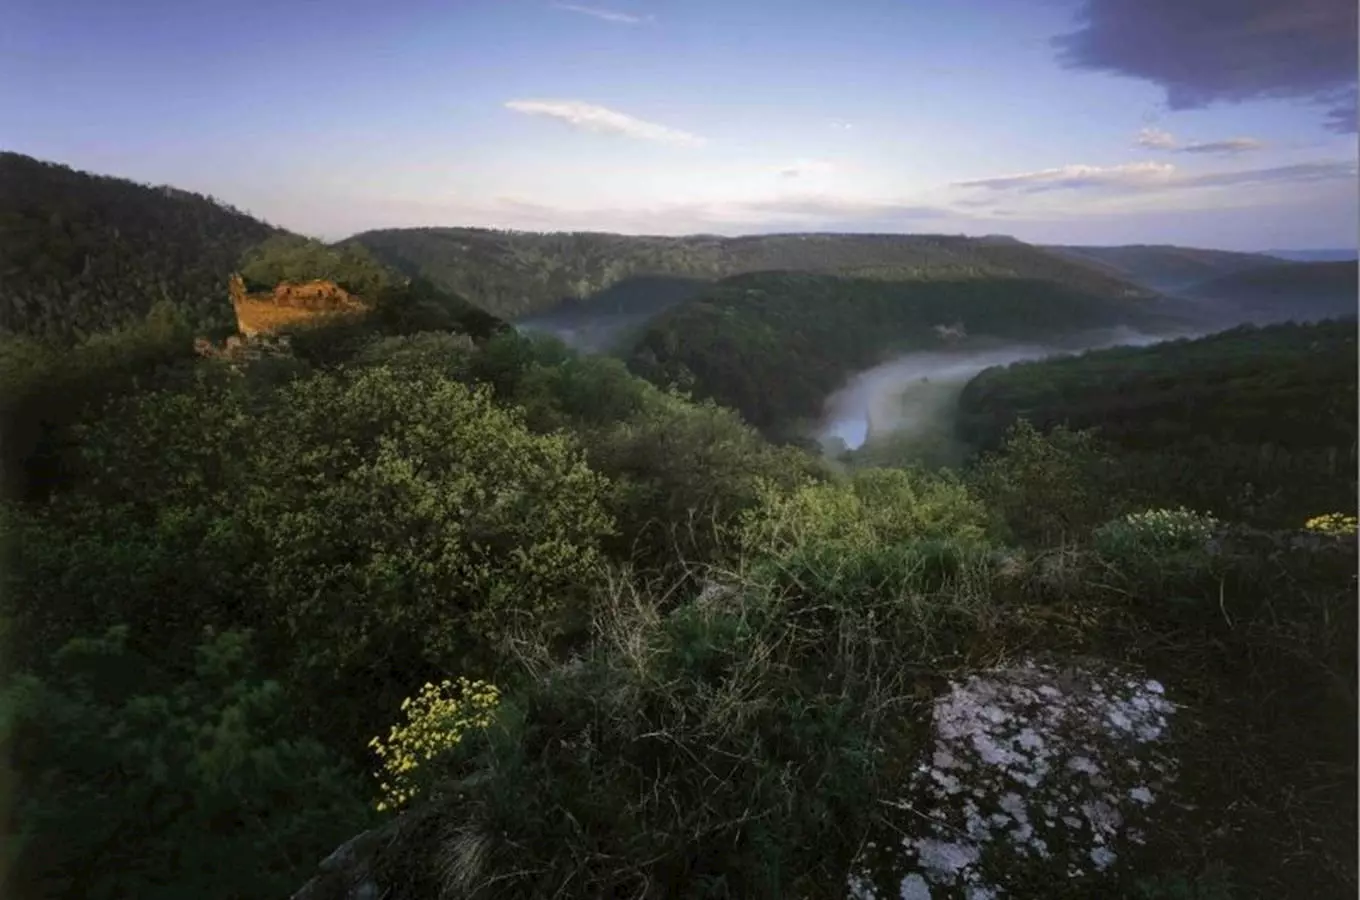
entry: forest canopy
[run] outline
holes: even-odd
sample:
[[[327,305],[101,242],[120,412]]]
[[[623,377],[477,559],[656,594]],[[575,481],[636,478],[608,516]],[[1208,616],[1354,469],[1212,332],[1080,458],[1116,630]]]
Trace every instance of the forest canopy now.
[[[168,187],[153,187],[118,178],[93,175],[14,153],[0,152],[0,332],[70,343],[92,334],[138,323],[158,301],[172,303],[194,328],[230,330],[234,320],[226,282],[247,249],[279,232],[275,228],[210,197]]]

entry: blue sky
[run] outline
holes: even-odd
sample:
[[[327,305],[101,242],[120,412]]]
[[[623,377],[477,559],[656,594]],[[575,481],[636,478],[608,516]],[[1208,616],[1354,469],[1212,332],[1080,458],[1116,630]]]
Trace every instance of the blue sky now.
[[[1236,249],[1354,246],[1357,236],[1355,0],[588,0],[579,4],[546,0],[237,0],[9,0],[0,42],[0,146],[88,170],[207,192],[285,227],[331,239],[371,227],[459,225],[673,234],[816,230],[1010,234],[1031,241],[1079,243],[1167,242]]]

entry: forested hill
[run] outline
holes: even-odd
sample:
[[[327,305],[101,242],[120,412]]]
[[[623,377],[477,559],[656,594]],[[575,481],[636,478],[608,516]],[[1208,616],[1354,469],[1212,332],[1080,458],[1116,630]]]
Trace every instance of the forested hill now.
[[[1153,290],[1164,291],[1178,291],[1211,278],[1258,267],[1275,265],[1279,261],[1267,255],[1163,245],[1091,246],[1066,246],[1056,245],[1043,248],[1069,260],[1092,266],[1115,277],[1119,277]]]
[[[226,281],[246,249],[280,231],[214,199],[167,186],[154,187],[119,178],[94,175],[15,153],[0,152],[0,333],[21,334],[65,342],[142,320],[157,301],[171,301],[195,328],[228,327],[233,320]]]
[[[1084,330],[1117,325],[1153,327],[1160,323],[1157,300],[1093,294],[1058,281],[1035,278],[969,278],[914,280],[785,272],[736,276],[711,285],[704,294],[657,317],[641,334],[628,358],[631,369],[659,384],[676,383],[741,412],[746,420],[774,438],[797,433],[796,420],[819,416],[825,398],[856,372],[903,353],[1000,340],[1046,340]]]
[[[998,447],[1011,425],[1023,418],[1043,431],[1060,425],[1076,429],[1096,428],[1104,439],[1140,461],[1146,483],[1174,483],[1176,495],[1220,515],[1249,519],[1293,516],[1320,503],[1349,508],[1355,503],[1356,405],[1356,319],[1352,317],[1311,324],[1283,323],[1262,328],[1247,325],[1194,340],[1177,340],[1146,347],[1124,347],[987,369],[974,378],[959,397],[959,436],[976,447]]]
[[[1354,315],[1357,307],[1358,268],[1356,260],[1341,262],[1279,263],[1215,278],[1194,286],[1187,293],[1190,297],[1212,303],[1212,307],[1238,317],[1249,317],[1258,320],[1281,320],[1289,318],[1307,320],[1344,315]]]
[[[857,273],[903,280],[957,280],[975,278],[1016,278],[1052,281],[1099,296],[1129,296],[1139,289],[1114,275],[1074,263],[1013,239],[932,235],[794,234],[726,238],[714,236],[659,237],[588,233],[527,233],[465,228],[417,228],[364,232],[348,240],[365,245],[382,261],[407,274],[425,276],[443,289],[464,296],[497,316],[517,318],[548,312],[569,300],[590,298],[630,278],[653,277],[713,280],[738,274],[772,271],[802,271],[835,274]],[[617,293],[603,312],[618,314],[633,311],[617,308]]]

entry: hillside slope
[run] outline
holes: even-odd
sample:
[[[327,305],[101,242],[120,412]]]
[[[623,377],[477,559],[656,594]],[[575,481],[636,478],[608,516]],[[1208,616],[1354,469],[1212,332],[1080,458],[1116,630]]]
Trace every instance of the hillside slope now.
[[[1118,277],[1067,261],[1010,238],[970,238],[938,235],[794,234],[725,238],[713,236],[659,237],[588,233],[533,234],[462,228],[424,228],[364,232],[347,240],[367,247],[382,261],[409,275],[423,275],[442,288],[466,297],[494,314],[511,319],[550,312],[574,298],[576,312],[591,311],[590,299],[631,278],[714,279],[761,271],[801,271],[837,274],[856,273],[900,279],[1030,278],[1058,281],[1095,294],[1119,295],[1138,290]],[[628,313],[635,304],[654,310],[657,305],[643,290],[609,296],[608,313]]]
[[[1288,323],[1265,327],[1243,326],[1194,340],[1176,340],[1145,347],[1121,347],[985,370],[968,383],[958,401],[959,436],[976,447],[997,447],[1012,424],[1024,418],[1042,431],[1063,425],[1075,429],[1098,428],[1104,440],[1149,464],[1146,484],[1176,481],[1181,497],[1202,498],[1203,504],[1238,502],[1241,506],[1216,509],[1218,513],[1283,520],[1309,515],[1320,506],[1354,509],[1357,387],[1355,318],[1304,325]]]
[[[1042,248],[1068,260],[1093,266],[1109,274],[1157,291],[1177,291],[1210,278],[1261,266],[1273,265],[1278,261],[1266,255],[1164,245],[1086,246],[1053,245]]]
[[[1327,248],[1325,249],[1299,250],[1271,250],[1265,251],[1265,255],[1285,260],[1297,262],[1318,262],[1355,260],[1358,255],[1356,248]]]
[[[1355,313],[1357,306],[1357,261],[1341,262],[1316,262],[1280,263],[1214,278],[1196,285],[1186,291],[1187,296],[1198,301],[1205,315],[1221,315],[1258,322],[1290,320],[1306,321]]]
[[[246,249],[280,231],[208,197],[168,187],[153,187],[118,178],[95,175],[14,153],[0,152],[0,332],[66,341],[142,320],[156,301],[171,301],[196,328],[229,327],[233,319],[226,281]]]
[[[700,297],[662,314],[643,331],[629,357],[630,368],[658,383],[678,383],[741,412],[746,420],[772,435],[787,437],[796,420],[818,416],[825,398],[853,374],[903,353],[964,344],[980,346],[999,341],[1048,339],[1086,329],[1123,324],[1152,327],[1154,301],[1090,293],[1060,282],[1035,278],[965,278],[949,280],[891,280],[885,277],[846,277],[788,272],[741,275],[714,284]]]

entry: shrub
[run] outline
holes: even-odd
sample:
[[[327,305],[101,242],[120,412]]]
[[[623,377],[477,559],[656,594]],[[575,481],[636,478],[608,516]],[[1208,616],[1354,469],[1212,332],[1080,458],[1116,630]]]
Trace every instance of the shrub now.
[[[376,737],[368,744],[383,763],[378,774],[382,796],[375,808],[380,812],[399,809],[427,790],[430,761],[457,746],[467,732],[488,726],[499,701],[499,688],[484,681],[472,681],[460,676],[456,685],[447,679],[438,685],[426,683],[417,696],[404,700],[401,707],[407,718],[406,725],[393,725],[385,742]]]
[[[964,483],[950,472],[932,473],[902,469],[862,469],[844,482],[824,484],[804,484],[789,492],[767,483],[762,490],[760,504],[742,516],[742,543],[747,552],[781,553],[813,544],[844,551],[911,542],[947,540],[961,544],[979,544],[992,522],[986,510]]]
[[[1093,533],[1094,545],[1102,553],[1111,558],[1126,558],[1136,555],[1152,555],[1191,552],[1204,549],[1207,542],[1217,533],[1220,523],[1211,516],[1180,507],[1175,509],[1156,509],[1130,514],[1101,526]]]
[[[889,697],[897,683],[873,679],[856,650],[841,657],[833,649],[848,636],[837,628],[825,633],[772,595],[750,588],[724,608],[685,606],[664,617],[648,597],[620,603],[603,620],[595,650],[576,662],[554,666],[508,701],[516,712],[498,719],[479,749],[447,756],[438,765],[449,780],[434,801],[442,840],[429,870],[447,873],[443,890],[460,897],[492,892],[501,897],[712,896],[774,897],[800,895],[840,880],[873,808],[877,759],[873,749],[904,713]],[[422,875],[403,865],[391,873],[399,882]],[[843,624],[863,635],[869,620]]]
[[[1126,499],[1119,486],[1114,460],[1090,432],[1070,431],[1062,426],[1042,435],[1023,419],[1010,429],[1000,451],[984,454],[970,471],[970,481],[985,504],[1000,516],[1014,536],[1025,543],[1046,545],[1085,537],[1090,530],[1121,512]]]
[[[128,897],[162,900],[286,895],[300,884],[313,861],[374,819],[365,808],[363,777],[322,744],[297,730],[297,717],[281,685],[258,674],[252,637],[244,631],[202,635],[188,674],[154,661],[136,649],[132,630],[118,626],[101,635],[71,639],[38,671],[17,672],[0,691],[0,735],[10,746],[15,773],[17,828],[2,849],[15,855],[8,883],[0,879],[0,893],[15,897],[64,896],[106,900]]]
[[[393,657],[404,660],[408,674],[422,663],[449,672],[473,666],[495,668],[507,643],[523,632],[551,641],[582,611],[600,564],[599,540],[613,527],[602,503],[607,482],[588,468],[580,452],[566,435],[531,435],[516,412],[494,406],[490,394],[434,374],[377,368],[317,376],[285,387],[255,425],[263,439],[247,453],[248,482],[239,499],[238,520],[258,551],[249,566],[275,629],[291,646],[294,668],[330,679],[339,673],[390,671]]]
[[[1309,519],[1304,525],[1304,530],[1320,534],[1339,537],[1353,535],[1357,532],[1357,516],[1340,513],[1331,513]]]

